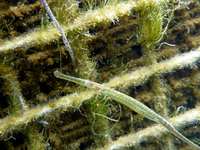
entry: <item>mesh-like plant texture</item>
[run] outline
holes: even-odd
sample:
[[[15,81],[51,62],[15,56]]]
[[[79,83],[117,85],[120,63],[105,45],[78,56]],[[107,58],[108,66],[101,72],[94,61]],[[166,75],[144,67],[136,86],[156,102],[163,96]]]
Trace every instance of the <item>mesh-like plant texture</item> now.
[[[126,149],[149,150],[187,150],[192,148],[173,136],[163,127],[155,124],[151,121],[115,102],[111,98],[100,95],[96,92],[54,77],[53,72],[61,69],[63,73],[81,78],[88,79],[107,85],[137,99],[166,118],[169,118],[177,129],[192,141],[200,145],[200,55],[196,55],[200,50],[200,2],[196,0],[173,0],[169,1],[155,0],[47,0],[55,16],[63,28],[75,54],[76,66],[72,64],[69,54],[64,48],[62,39],[56,28],[52,25],[50,20],[39,0],[1,0],[0,5],[0,117],[0,149],[32,150],[91,150],[95,149],[122,150]]]

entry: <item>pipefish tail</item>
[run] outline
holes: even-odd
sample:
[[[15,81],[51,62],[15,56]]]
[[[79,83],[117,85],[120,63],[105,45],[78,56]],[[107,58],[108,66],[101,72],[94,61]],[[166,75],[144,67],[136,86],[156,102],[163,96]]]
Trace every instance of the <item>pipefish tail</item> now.
[[[179,132],[170,122],[142,103],[135,99],[129,96],[118,91],[105,86],[95,82],[89,80],[85,80],[80,78],[73,77],[68,75],[66,75],[58,71],[55,71],[54,74],[57,78],[73,82],[80,85],[93,89],[95,89],[102,93],[103,95],[108,96],[112,98],[117,102],[122,104],[126,106],[132,110],[145,117],[157,123],[159,123],[163,125],[165,127],[175,136],[181,140],[185,142],[195,149],[196,149],[200,150],[200,147],[196,144],[194,143]]]

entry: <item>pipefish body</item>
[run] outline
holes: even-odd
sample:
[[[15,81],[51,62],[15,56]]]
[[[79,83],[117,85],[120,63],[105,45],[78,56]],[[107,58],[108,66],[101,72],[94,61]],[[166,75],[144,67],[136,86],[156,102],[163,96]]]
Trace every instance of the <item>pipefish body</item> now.
[[[126,106],[132,110],[145,117],[157,123],[159,123],[163,125],[165,127],[175,136],[181,140],[185,142],[195,149],[200,150],[200,147],[196,144],[194,143],[183,135],[166,119],[142,103],[135,99],[129,96],[118,91],[105,86],[98,83],[92,81],[74,77],[67,75],[64,74],[58,71],[55,71],[54,74],[57,78],[73,82],[80,85],[85,86],[89,88],[97,90],[104,95],[112,98],[117,102],[122,104]]]

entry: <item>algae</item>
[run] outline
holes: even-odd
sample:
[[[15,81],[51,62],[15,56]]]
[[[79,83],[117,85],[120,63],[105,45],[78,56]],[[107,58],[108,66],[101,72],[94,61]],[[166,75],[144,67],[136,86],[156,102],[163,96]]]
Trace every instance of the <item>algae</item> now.
[[[176,139],[169,137],[166,131],[161,132],[159,127],[151,130],[147,128],[153,123],[133,113],[128,109],[115,103],[107,101],[105,97],[95,97],[96,93],[73,84],[56,79],[53,75],[54,70],[60,69],[65,73],[82,78],[96,81],[117,89],[135,98],[140,100],[153,109],[169,118],[176,116],[175,123],[179,129],[185,130],[184,135],[198,142],[199,126],[198,122],[199,78],[199,68],[198,57],[188,52],[194,49],[199,50],[199,32],[200,18],[199,1],[194,0],[186,1],[128,1],[92,1],[80,1],[64,0],[60,1],[48,0],[50,7],[65,31],[71,45],[74,49],[77,60],[77,66],[73,67],[69,56],[64,50],[63,44],[59,34],[53,27],[39,1],[4,1],[0,2],[0,21],[0,50],[1,70],[1,74],[9,79],[1,78],[1,92],[0,115],[2,119],[0,124],[1,138],[0,145],[5,149],[20,149],[24,148],[29,149],[94,149],[109,145],[113,149],[120,139],[127,139],[119,143],[123,146],[134,149],[139,149],[151,148],[151,149],[170,148],[184,149],[185,145]],[[18,100],[19,95],[23,96],[28,109],[23,110]],[[183,116],[191,112],[195,112],[194,118],[189,121]],[[152,139],[154,134],[159,135],[160,139]],[[141,138],[136,137],[148,133],[147,137]],[[133,140],[129,139],[129,134],[133,135]],[[183,111],[183,115],[176,114]],[[166,137],[169,142],[165,144]],[[156,3],[162,2],[162,6]],[[181,115],[183,119],[179,122]],[[19,113],[15,112],[20,108]]]

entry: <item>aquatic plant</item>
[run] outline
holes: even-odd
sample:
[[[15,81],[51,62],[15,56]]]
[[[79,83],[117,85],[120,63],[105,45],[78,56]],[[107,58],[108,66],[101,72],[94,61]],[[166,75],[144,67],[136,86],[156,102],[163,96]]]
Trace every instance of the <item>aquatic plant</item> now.
[[[173,130],[178,136],[190,144],[199,143],[198,135],[199,123],[199,82],[199,61],[200,57],[199,48],[199,1],[169,1],[159,0],[123,1],[115,0],[103,1],[84,0],[78,2],[74,0],[64,1],[47,0],[48,4],[52,11],[50,19],[45,8],[39,1],[0,2],[0,21],[0,57],[1,63],[0,68],[1,72],[0,87],[1,108],[0,115],[0,146],[6,149],[85,149],[124,149],[128,148],[145,149],[147,145],[149,149],[175,149],[183,148],[183,143],[169,134],[167,129],[160,125],[154,125],[148,120],[113,100],[123,100],[122,101],[137,99],[137,106],[142,106],[139,112],[146,110],[151,112],[155,111],[154,115],[161,119],[166,118],[173,125],[166,126]],[[101,90],[86,89],[81,86],[55,78],[53,74],[54,70],[59,70],[68,75],[77,77],[81,80],[96,81],[106,89],[103,94],[98,94]],[[74,51],[73,55],[76,60],[76,65],[73,64],[71,55],[65,52],[66,48],[61,36],[67,35],[67,39]],[[59,27],[52,26],[52,17]],[[144,111],[146,116],[153,117]],[[119,99],[113,93],[120,95]],[[186,148],[191,149],[189,144]],[[179,132],[175,131],[174,126]]]

